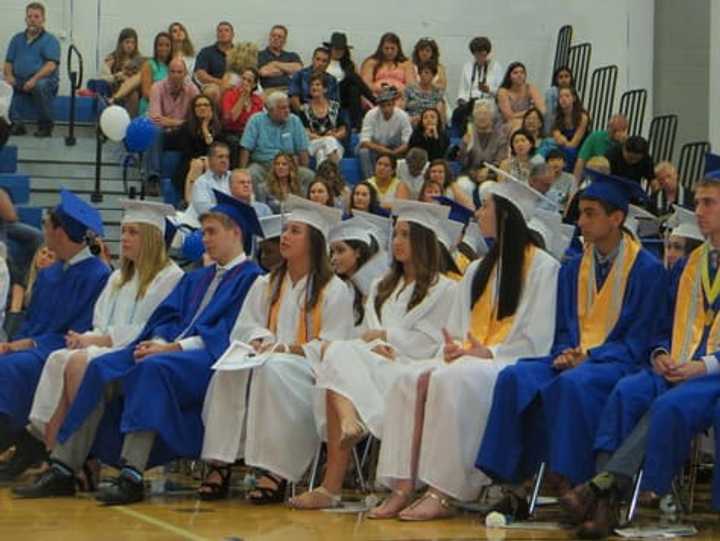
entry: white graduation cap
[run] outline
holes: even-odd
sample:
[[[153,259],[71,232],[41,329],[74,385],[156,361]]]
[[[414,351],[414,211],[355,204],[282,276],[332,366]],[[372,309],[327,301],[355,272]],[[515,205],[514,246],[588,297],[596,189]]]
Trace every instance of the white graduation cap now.
[[[267,240],[280,237],[283,229],[283,225],[287,220],[290,214],[277,214],[273,215],[265,216],[258,218],[263,231],[265,240]]]
[[[527,226],[540,234],[545,244],[546,251],[552,255],[558,260],[562,259],[573,237],[575,228],[574,225],[564,224],[559,214],[542,209],[537,209],[536,214]]]
[[[415,223],[432,231],[439,237],[440,231],[444,228],[444,224],[448,219],[450,211],[450,207],[445,206],[434,203],[426,203],[417,201],[405,200],[396,200],[393,205],[392,210],[398,221],[405,221]]]
[[[286,221],[304,223],[316,229],[327,239],[330,229],[336,224],[341,221],[342,215],[342,210],[316,203],[293,194],[289,194],[284,205],[284,209],[290,213]]]
[[[351,280],[361,292],[364,296],[368,295],[372,282],[381,277],[386,273],[390,266],[387,254],[381,251],[376,254],[361,267],[352,275]]]
[[[120,200],[120,206],[125,210],[121,224],[132,223],[144,223],[156,227],[163,235],[165,231],[165,223],[166,219],[175,215],[175,209],[170,205],[163,203],[132,199]]]
[[[392,221],[390,217],[353,209],[352,213],[354,217],[361,218],[371,225],[371,229],[368,231],[375,239],[381,249],[386,250],[389,248],[390,241],[392,234]]]
[[[462,234],[463,232],[464,224],[453,220],[447,219],[441,224],[441,228],[436,231],[438,241],[445,246],[447,250],[451,252],[461,239]]]
[[[477,222],[471,221],[467,227],[463,238],[461,242],[468,245],[469,247],[473,249],[478,256],[482,256],[488,253],[489,249],[484,238]]]
[[[333,226],[329,233],[327,241],[329,243],[341,241],[354,240],[362,242],[369,245],[371,244],[371,233],[372,226],[362,218],[356,217],[352,217]]]
[[[628,214],[625,222],[625,226],[633,235],[638,240],[642,237],[656,236],[659,232],[659,221],[657,217],[648,211],[630,203],[628,210]]]
[[[502,197],[515,206],[520,212],[526,223],[529,223],[534,214],[538,204],[542,201],[549,207],[558,207],[555,203],[536,190],[531,187],[525,182],[494,166],[485,162],[485,165],[492,170],[503,179],[495,183],[491,183],[488,188],[483,190],[484,193],[490,193]]]
[[[697,240],[703,242],[704,238],[698,226],[695,213],[683,207],[677,205],[673,205],[674,213],[668,219],[666,223],[668,227],[672,228],[671,235]]]

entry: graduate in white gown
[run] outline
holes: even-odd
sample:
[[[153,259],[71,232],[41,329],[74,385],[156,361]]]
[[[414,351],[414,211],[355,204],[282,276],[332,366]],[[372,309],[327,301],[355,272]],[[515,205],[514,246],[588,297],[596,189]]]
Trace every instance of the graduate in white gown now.
[[[496,240],[484,260],[471,263],[458,287],[445,332],[445,343],[440,355],[424,373],[408,373],[396,381],[386,398],[385,435],[382,442],[378,467],[378,479],[394,491],[385,501],[369,513],[370,518],[399,518],[403,520],[425,520],[448,517],[453,513],[448,500],[472,501],[477,498],[482,487],[491,482],[474,464],[490,408],[496,376],[501,370],[521,357],[543,355],[549,352],[553,340],[557,276],[560,265],[556,259],[539,247],[527,224],[543,196],[525,184],[509,179],[492,185],[477,213],[482,235]],[[418,482],[429,486],[425,494],[412,503],[412,493]]]
[[[216,370],[207,392],[203,412],[205,430],[202,457],[213,465],[198,495],[205,500],[222,498],[228,493],[229,467],[237,458],[244,458],[246,464],[266,471],[258,481],[256,490],[249,495],[250,501],[257,504],[279,502],[284,499],[287,480],[297,482],[307,469],[320,443],[313,412],[313,396],[316,368],[320,359],[322,342],[348,339],[353,331],[353,295],[347,284],[333,273],[328,257],[326,240],[331,226],[340,221],[341,211],[290,195],[285,203],[290,215],[280,241],[283,264],[253,284],[231,335],[231,341],[239,341],[249,345],[258,353],[271,352],[263,365],[252,369]]]
[[[450,210],[440,205],[398,200],[392,208],[397,217],[392,244],[393,262],[388,272],[373,283],[365,307],[365,330],[360,339],[334,342],[327,346],[318,369],[318,388],[326,390],[328,464],[322,486],[291,500],[289,505],[301,509],[316,509],[340,506],[340,492],[352,447],[369,432],[382,439],[385,432],[383,427],[384,399],[393,382],[404,373],[420,369],[417,360],[430,358],[442,344],[441,330],[447,321],[455,282],[441,275],[439,243],[434,232],[440,230]]]
[[[112,274],[94,307],[93,328],[85,333],[69,332],[66,337],[66,348],[54,351],[44,366],[34,398],[30,416],[33,434],[44,439],[48,449],[54,446],[57,433],[74,398],[88,364],[92,359],[131,343],[141,331],[155,308],[163,301],[183,275],[183,271],[167,256],[164,238],[166,218],[175,212],[170,205],[136,200],[123,200],[121,205],[125,210],[121,226],[121,251],[120,268]]]

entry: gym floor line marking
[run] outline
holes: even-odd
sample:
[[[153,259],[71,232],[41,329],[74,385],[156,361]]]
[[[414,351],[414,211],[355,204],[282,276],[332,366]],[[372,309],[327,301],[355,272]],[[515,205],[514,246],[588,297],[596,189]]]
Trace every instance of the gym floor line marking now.
[[[195,534],[182,528],[161,520],[123,506],[113,506],[112,509],[130,516],[147,523],[170,532],[180,537],[189,541],[210,541],[206,538]]]

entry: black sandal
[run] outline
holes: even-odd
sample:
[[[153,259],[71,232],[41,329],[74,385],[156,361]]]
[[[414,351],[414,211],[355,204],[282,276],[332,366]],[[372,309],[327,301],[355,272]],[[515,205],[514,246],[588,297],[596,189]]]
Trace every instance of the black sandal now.
[[[287,484],[287,480],[274,475],[269,472],[263,472],[262,478],[263,477],[272,481],[276,485],[274,489],[269,487],[255,486],[248,496],[249,501],[256,505],[264,505],[282,503],[285,499]],[[254,496],[253,493],[260,493]]]
[[[201,484],[197,492],[199,499],[203,501],[214,501],[227,498],[229,493],[232,470],[232,465],[217,465],[211,464],[206,479],[215,472],[222,478],[220,483],[205,480]],[[203,487],[209,489],[208,491],[202,491]]]

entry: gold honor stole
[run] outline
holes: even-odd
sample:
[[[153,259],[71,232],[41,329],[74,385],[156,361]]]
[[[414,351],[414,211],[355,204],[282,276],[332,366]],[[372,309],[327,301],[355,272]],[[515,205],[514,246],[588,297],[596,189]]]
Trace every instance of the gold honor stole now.
[[[672,336],[671,358],[676,363],[681,364],[687,361],[699,347],[706,325],[711,327],[707,339],[707,354],[714,354],[720,345],[720,320],[711,308],[717,294],[712,299],[712,286],[708,292],[702,281],[709,282],[707,261],[708,245],[704,244],[693,251],[689,257],[680,279],[677,295]],[[720,284],[718,279],[719,272],[715,280],[715,284]],[[709,308],[705,311],[705,301]]]
[[[628,235],[624,235],[619,247],[619,252],[605,281],[600,291],[597,291],[593,246],[589,243],[585,248],[580,265],[578,280],[578,315],[580,335],[580,347],[583,353],[606,342],[607,337],[616,324],[620,314],[627,282],[634,263],[641,249],[641,245],[632,240]]]
[[[464,274],[467,268],[472,261],[464,254],[459,251],[455,256],[455,263],[460,271]]]
[[[295,345],[303,345],[319,336],[322,328],[322,311],[324,292],[321,292],[317,302],[310,315],[311,333],[308,335],[308,320],[305,303],[302,305],[296,333]],[[275,336],[277,332],[278,320],[281,302],[285,293],[286,281],[284,278],[276,301],[271,305],[268,317],[268,328]]]
[[[509,316],[498,321],[497,316],[498,304],[494,301],[498,298],[494,294],[494,285],[497,278],[497,263],[482,294],[473,307],[470,322],[470,332],[474,338],[487,347],[495,346],[505,341],[515,321],[515,315]],[[525,250],[523,264],[523,285],[527,287],[526,280],[538,249],[533,245],[528,245]],[[465,341],[465,347],[469,347],[469,341]]]

